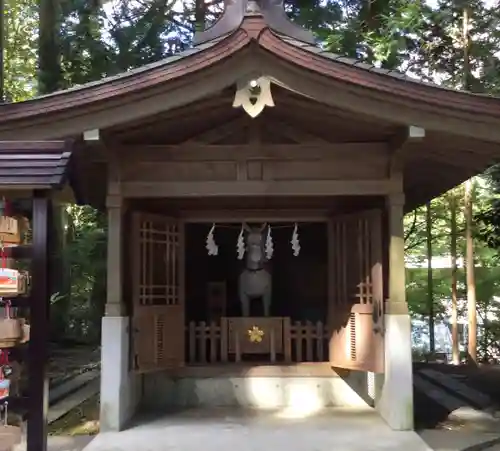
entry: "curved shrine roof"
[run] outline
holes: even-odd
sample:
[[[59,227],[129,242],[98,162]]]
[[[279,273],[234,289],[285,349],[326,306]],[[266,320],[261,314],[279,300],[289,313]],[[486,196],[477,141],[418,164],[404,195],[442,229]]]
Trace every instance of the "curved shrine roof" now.
[[[85,130],[108,129],[143,119],[198,102],[249,77],[265,75],[286,89],[302,96],[308,101],[393,124],[419,126],[430,133],[421,144],[415,144],[405,168],[405,189],[411,208],[426,201],[500,161],[500,98],[461,92],[417,80],[394,70],[387,70],[327,52],[307,39],[298,39],[291,33],[285,35],[276,31],[280,26],[271,27],[263,14],[255,13],[244,17],[239,24],[232,23],[228,32],[205,41],[179,54],[115,76],[23,102],[0,106],[0,139],[16,140],[20,135],[29,140],[59,139],[81,135]],[[469,155],[466,159],[456,159],[453,148]]]
[[[260,72],[282,82],[278,69],[296,72],[295,78],[302,78],[301,86],[314,84],[314,76],[321,77],[322,85],[337,90],[341,88],[345,91],[357,89],[357,94],[383,103],[413,102],[405,107],[416,111],[424,109],[429,113],[436,112],[447,117],[471,123],[488,123],[494,126],[500,117],[500,100],[491,96],[466,93],[423,82],[394,70],[384,69],[325,51],[321,47],[278,34],[270,29],[260,16],[246,17],[240,26],[232,33],[204,43],[157,62],[94,82],[14,104],[8,104],[0,106],[0,137],[6,136],[5,130],[18,124],[25,128],[24,121],[39,119],[42,115],[46,120],[59,114],[75,113],[81,116],[90,108],[93,114],[107,109],[111,103],[123,102],[121,106],[133,103],[143,97],[154,95],[153,91],[161,88],[163,92],[182,89],[187,81],[202,71],[215,70],[226,63],[239,61],[230,67],[240,66],[239,70],[235,70],[232,78],[227,74],[222,84],[231,84],[246,73]],[[423,117],[410,124],[426,127],[422,122],[430,122]],[[330,99],[323,95],[318,101],[335,104],[335,99]],[[295,91],[311,97],[307,88],[302,90],[292,86]],[[380,118],[387,115],[380,103],[378,107]],[[95,118],[94,128],[101,128],[99,118]],[[186,103],[196,100],[195,96],[186,96]],[[483,130],[480,134],[484,139],[491,135]],[[458,126],[456,132],[460,134],[467,131]],[[500,141],[500,129],[493,140]],[[468,131],[468,135],[473,136],[478,134]],[[404,120],[404,115],[396,114],[399,118]],[[109,119],[104,125],[113,125]]]

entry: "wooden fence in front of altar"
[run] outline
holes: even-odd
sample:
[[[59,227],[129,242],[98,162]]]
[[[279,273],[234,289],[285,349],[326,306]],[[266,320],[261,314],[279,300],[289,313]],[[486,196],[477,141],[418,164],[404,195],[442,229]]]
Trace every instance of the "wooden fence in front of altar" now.
[[[326,328],[322,322],[299,321],[293,322],[288,318],[282,318],[279,333],[273,334],[274,329],[270,330],[266,349],[262,353],[263,359],[272,363],[328,362],[328,343],[330,337]],[[228,325],[229,318],[222,318],[220,323],[212,322],[196,322],[192,321],[186,326],[187,364],[212,364],[245,361],[245,336],[241,334],[231,334],[231,329]]]

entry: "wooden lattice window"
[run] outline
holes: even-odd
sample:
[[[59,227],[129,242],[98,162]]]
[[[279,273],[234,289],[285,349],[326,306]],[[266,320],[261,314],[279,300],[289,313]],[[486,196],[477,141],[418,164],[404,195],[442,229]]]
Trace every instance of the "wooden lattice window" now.
[[[139,304],[144,305],[177,305],[179,301],[179,269],[178,265],[179,251],[179,232],[177,223],[171,223],[159,220],[146,220],[141,222],[140,229],[140,247],[141,263],[139,285]]]

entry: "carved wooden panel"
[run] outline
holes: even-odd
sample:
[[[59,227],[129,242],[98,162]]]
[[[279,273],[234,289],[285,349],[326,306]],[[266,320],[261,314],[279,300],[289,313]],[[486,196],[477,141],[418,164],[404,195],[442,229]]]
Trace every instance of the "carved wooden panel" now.
[[[329,225],[329,252],[330,266],[328,323],[332,334],[330,342],[330,360],[333,366],[351,368],[366,371],[383,372],[383,319],[382,250],[381,211],[375,210],[334,218]]]
[[[183,228],[177,219],[162,216],[136,213],[133,218],[132,243],[134,248],[133,257],[133,342],[135,370],[142,372],[152,371],[184,365],[184,299]]]

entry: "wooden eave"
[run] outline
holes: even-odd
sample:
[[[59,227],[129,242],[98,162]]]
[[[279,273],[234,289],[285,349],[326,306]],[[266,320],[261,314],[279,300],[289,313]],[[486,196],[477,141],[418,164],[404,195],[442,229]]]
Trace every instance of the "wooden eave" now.
[[[0,192],[9,191],[51,189],[61,189],[67,179],[71,153],[71,143],[60,141],[51,141],[33,142],[16,141],[12,142],[0,142]]]

